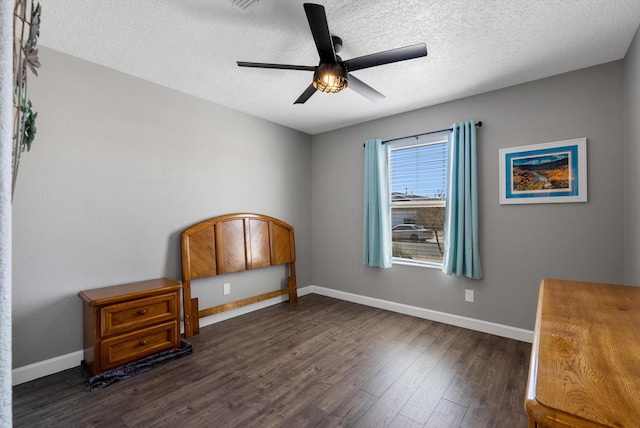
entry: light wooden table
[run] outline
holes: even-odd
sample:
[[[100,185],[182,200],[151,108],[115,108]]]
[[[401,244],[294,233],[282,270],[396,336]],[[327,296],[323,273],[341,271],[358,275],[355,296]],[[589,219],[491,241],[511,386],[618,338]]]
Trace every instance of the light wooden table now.
[[[530,418],[529,427],[640,427],[640,287],[548,279],[541,282],[525,406]]]

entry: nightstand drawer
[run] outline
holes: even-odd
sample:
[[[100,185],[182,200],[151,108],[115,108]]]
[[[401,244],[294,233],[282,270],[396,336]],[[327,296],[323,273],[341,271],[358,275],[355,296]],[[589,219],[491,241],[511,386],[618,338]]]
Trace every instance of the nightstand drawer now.
[[[102,320],[101,325],[101,335],[104,337],[134,330],[150,325],[165,321],[174,320],[178,317],[178,293],[170,293],[152,297],[139,299],[112,305],[102,308],[101,313]]]
[[[177,321],[172,321],[152,327],[108,339],[102,341],[101,346],[102,367],[103,371],[156,353],[168,349],[179,346],[180,340]]]

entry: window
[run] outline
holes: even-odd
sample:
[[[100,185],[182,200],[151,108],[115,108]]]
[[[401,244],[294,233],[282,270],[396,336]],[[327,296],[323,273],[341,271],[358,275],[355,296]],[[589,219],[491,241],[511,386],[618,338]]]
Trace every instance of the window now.
[[[446,132],[424,136],[417,140],[389,143],[389,162],[392,244],[393,262],[441,266],[443,258],[444,244],[444,229],[446,198],[448,146]]]

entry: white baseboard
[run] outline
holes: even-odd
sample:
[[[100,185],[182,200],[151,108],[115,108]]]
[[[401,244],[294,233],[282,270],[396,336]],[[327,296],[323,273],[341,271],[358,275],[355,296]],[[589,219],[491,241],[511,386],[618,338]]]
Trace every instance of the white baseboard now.
[[[79,367],[85,353],[81,350],[39,362],[20,367],[12,370],[12,384],[13,386],[17,385],[75,367]]]
[[[533,331],[508,326],[408,305],[345,292],[318,286],[311,285],[298,289],[298,296],[303,296],[312,293],[400,313],[495,335],[508,338],[531,343],[533,339]],[[80,366],[84,354],[82,350],[21,367],[12,370],[12,385],[17,385],[65,370]],[[204,327],[254,311],[287,301],[287,295],[274,298],[204,318],[200,322],[200,327]]]
[[[327,288],[312,285],[304,288],[310,288],[309,292],[339,299],[368,306],[374,307],[421,318],[448,324],[473,330],[530,343],[533,341],[533,331],[485,321],[442,312],[427,309],[355,294],[345,292]]]

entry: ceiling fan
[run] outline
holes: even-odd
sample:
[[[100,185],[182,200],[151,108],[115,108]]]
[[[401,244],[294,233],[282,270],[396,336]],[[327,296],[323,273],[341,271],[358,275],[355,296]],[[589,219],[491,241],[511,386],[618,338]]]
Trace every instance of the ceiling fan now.
[[[246,62],[238,61],[238,66],[243,67],[266,68],[291,70],[314,71],[313,81],[293,104],[303,104],[318,90],[325,92],[334,93],[349,87],[366,98],[374,102],[385,97],[381,93],[355,77],[350,72],[381,65],[422,57],[427,55],[426,43],[422,43],[354,58],[344,61],[336,54],[342,48],[342,40],[336,36],[332,36],[329,30],[324,7],[318,4],[304,3],[304,8],[320,59],[319,65],[315,66]]]

